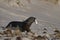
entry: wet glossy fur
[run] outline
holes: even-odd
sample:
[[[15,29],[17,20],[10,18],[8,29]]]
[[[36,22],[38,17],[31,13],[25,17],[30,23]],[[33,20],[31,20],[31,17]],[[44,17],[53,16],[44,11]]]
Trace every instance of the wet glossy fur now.
[[[8,27],[13,28],[17,28],[18,27],[22,32],[27,31],[27,32],[31,31],[30,28],[31,24],[36,21],[34,20],[37,18],[33,17],[29,17],[29,18],[22,22],[20,21],[13,21],[9,23],[6,27],[6,28],[10,28]]]

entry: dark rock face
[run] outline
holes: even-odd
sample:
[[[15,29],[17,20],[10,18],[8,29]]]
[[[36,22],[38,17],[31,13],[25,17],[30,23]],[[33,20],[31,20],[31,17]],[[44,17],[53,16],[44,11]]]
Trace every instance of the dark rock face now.
[[[7,28],[12,28],[10,29],[15,28],[17,28],[18,27],[22,32],[27,31],[27,32],[31,31],[30,28],[31,24],[36,21],[34,20],[37,18],[33,17],[29,17],[29,18],[22,22],[18,21],[13,21],[9,23],[6,27]]]
[[[16,37],[16,40],[22,40],[21,37]]]
[[[7,38],[5,39],[3,40],[12,40]]]

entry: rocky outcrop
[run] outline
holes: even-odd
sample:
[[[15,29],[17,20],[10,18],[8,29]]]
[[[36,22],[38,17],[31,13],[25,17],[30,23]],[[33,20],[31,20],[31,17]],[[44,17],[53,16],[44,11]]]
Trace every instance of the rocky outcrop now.
[[[25,7],[29,4],[31,0],[0,0],[1,3],[3,3],[3,2],[9,6],[18,7]]]
[[[58,4],[59,5],[60,4],[60,0],[0,0],[0,3],[4,3],[3,2],[9,6],[16,7],[28,8],[29,8],[29,5],[32,4],[40,3],[40,1],[42,1],[54,4]]]

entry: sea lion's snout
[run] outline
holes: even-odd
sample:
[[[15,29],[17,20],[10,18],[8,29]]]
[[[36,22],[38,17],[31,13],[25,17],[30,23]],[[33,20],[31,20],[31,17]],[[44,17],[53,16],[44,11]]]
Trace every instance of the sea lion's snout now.
[[[35,20],[35,23],[38,24],[38,22],[39,21]]]

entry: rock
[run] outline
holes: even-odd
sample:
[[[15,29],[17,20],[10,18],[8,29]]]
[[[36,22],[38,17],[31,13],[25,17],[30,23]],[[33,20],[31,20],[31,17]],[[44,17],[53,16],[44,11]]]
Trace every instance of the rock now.
[[[19,36],[15,38],[17,39],[15,40],[22,40],[20,36]]]
[[[5,39],[3,40],[12,40],[7,38]]]

